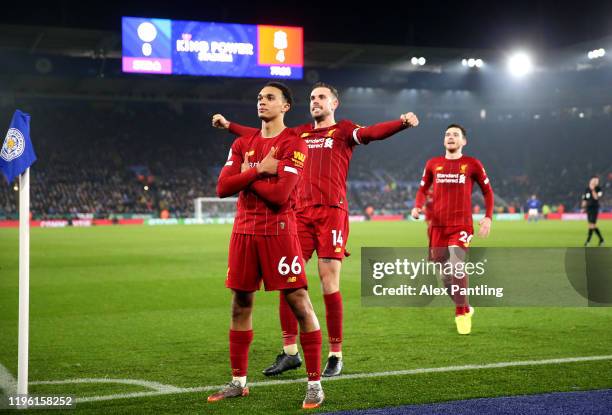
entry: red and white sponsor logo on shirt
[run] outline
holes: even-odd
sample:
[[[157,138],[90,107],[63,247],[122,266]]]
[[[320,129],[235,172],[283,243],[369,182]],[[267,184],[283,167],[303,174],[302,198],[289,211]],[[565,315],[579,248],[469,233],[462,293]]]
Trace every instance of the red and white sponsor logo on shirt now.
[[[334,142],[333,138],[325,137],[320,137],[322,138],[318,138],[306,139],[305,142],[306,142],[309,149],[315,149],[326,148],[333,149],[333,142]]]
[[[451,173],[437,173],[436,176],[436,183],[443,183],[452,184],[450,183],[459,184],[465,184],[466,182],[466,178],[465,174]]]

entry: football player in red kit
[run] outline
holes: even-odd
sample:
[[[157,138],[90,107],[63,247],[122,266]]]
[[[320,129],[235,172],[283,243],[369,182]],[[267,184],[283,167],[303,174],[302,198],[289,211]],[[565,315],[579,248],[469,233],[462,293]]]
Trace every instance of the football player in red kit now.
[[[296,190],[308,152],[306,143],[284,125],[284,115],[290,109],[292,102],[291,92],[285,85],[272,81],[262,89],[257,98],[257,110],[262,123],[261,130],[237,138],[232,145],[228,158],[219,176],[217,188],[218,196],[223,198],[239,193],[236,214],[230,243],[226,286],[232,290],[232,316],[229,334],[232,381],[218,392],[207,397],[209,402],[235,397],[247,396],[249,392],[246,382],[249,348],[253,337],[252,314],[254,294],[260,287],[262,279],[266,290],[279,290],[300,326],[300,340],[304,353],[308,378],[308,386],[303,408],[317,408],[322,404],[324,396],[320,381],[321,355],[321,331],[308,294],[304,263],[297,233],[297,222],[295,214]]]
[[[479,160],[462,154],[462,149],[467,143],[466,129],[458,124],[452,124],[446,128],[444,139],[445,156],[435,157],[427,161],[416,197],[415,205],[411,214],[417,220],[425,203],[428,190],[433,184],[433,206],[429,228],[430,259],[437,262],[450,262],[454,265],[464,261],[466,252],[473,236],[472,205],[472,190],[474,181],[481,187],[486,207],[485,217],[480,221],[479,237],[488,237],[490,230],[494,204],[493,190],[484,168]],[[469,305],[467,296],[457,293],[452,296],[456,306],[455,321],[459,334],[469,334],[471,330],[471,319],[474,311]],[[442,278],[450,294],[452,286],[466,288],[468,283],[468,277],[459,278],[454,275]]]
[[[328,361],[323,372],[324,377],[338,376],[343,368],[342,352],[343,330],[343,305],[340,290],[340,272],[343,258],[348,255],[346,248],[349,233],[348,204],[346,193],[346,181],[353,151],[357,146],[384,139],[409,127],[416,127],[419,119],[412,113],[404,113],[397,119],[363,127],[348,120],[335,121],[335,111],[339,105],[338,91],[333,86],[323,83],[313,85],[310,96],[310,112],[313,122],[301,125],[292,129],[302,138],[309,148],[309,157],[304,167],[303,179],[298,188],[298,233],[304,258],[307,262],[316,250],[318,258],[318,269],[322,287],[325,306],[329,345]],[[297,323],[285,301],[281,295],[279,310],[284,347],[274,363],[263,372],[269,377],[300,366],[301,362],[296,343]],[[215,114],[212,121],[214,126],[227,129],[237,135],[252,133],[253,129],[228,121],[221,114]]]

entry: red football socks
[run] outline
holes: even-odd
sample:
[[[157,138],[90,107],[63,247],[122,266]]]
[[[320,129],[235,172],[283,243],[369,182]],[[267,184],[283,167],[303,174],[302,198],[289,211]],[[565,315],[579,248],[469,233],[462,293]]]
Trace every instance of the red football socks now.
[[[456,316],[467,314],[469,313],[470,309],[469,305],[467,306],[456,306]]]
[[[298,326],[298,322],[291,308],[287,302],[285,296],[281,290],[280,294],[279,313],[280,321],[284,346],[292,345],[297,343]]]
[[[469,285],[468,280],[468,276],[465,274],[463,278],[458,278],[453,276],[452,280],[452,284],[459,287],[459,291],[456,292],[453,299],[455,303],[456,307],[456,315],[461,315],[465,314],[469,312],[469,307],[468,296],[460,292],[461,289],[466,289]]]
[[[327,326],[330,348],[330,352],[341,352],[342,348],[343,312],[343,306],[341,293],[339,291],[331,294],[323,295],[326,309],[326,318]]]
[[[230,349],[230,360],[232,371],[232,376],[240,377],[247,376],[249,348],[253,338],[253,330],[242,331],[232,330],[230,329],[229,333]]]
[[[304,355],[305,362],[308,379],[310,381],[319,381],[321,377],[321,351],[322,339],[321,330],[318,330],[305,333],[304,332],[300,333],[300,341]]]

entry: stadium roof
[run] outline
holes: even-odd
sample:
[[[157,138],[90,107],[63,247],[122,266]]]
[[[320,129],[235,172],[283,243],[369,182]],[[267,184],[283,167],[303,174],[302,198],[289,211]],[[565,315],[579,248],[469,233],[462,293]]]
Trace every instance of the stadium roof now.
[[[388,66],[394,69],[407,69],[411,58],[415,56],[427,56],[428,65],[423,70],[436,72],[446,62],[459,60],[465,57],[476,56],[486,60],[498,58],[503,52],[499,50],[484,49],[433,48],[367,44],[354,44],[319,42],[305,42],[304,54],[306,66],[336,69],[347,67]],[[121,55],[121,37],[119,32],[54,27],[7,25],[0,25],[0,49],[26,51],[31,54],[50,54],[63,56],[120,59]],[[590,47],[599,47],[603,44],[612,45],[612,36],[550,51],[538,53],[553,56],[576,52],[583,53]],[[416,70],[413,66],[409,70]]]

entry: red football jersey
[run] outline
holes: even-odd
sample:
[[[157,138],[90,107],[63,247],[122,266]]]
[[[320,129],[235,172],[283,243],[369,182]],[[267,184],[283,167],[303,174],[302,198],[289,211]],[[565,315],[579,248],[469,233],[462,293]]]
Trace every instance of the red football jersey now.
[[[298,202],[299,207],[318,205],[336,206],[348,211],[347,190],[346,183],[351,159],[355,145],[361,144],[356,132],[361,127],[349,120],[342,120],[329,127],[315,129],[312,124],[303,124],[293,129],[305,141],[309,150],[309,160],[303,172],[304,177],[299,186],[300,198]]]
[[[426,221],[430,221],[432,220],[433,210],[433,190],[430,188],[428,192],[426,194],[426,201],[424,205],[424,209],[425,217]]]
[[[493,211],[493,193],[490,182],[480,161],[472,157],[463,156],[453,161],[442,156],[429,159],[426,165],[417,195],[415,206],[419,208],[423,208],[428,190],[433,183],[433,208],[431,214],[431,226],[472,226],[472,191],[474,182],[479,184],[486,202],[486,216],[491,218]]]
[[[334,206],[348,211],[346,182],[354,147],[360,144],[367,144],[372,141],[382,140],[406,128],[402,121],[398,119],[380,123],[366,127],[360,126],[349,120],[342,120],[332,126],[315,129],[313,123],[308,123],[292,128],[306,143],[309,149],[309,159],[304,168],[303,177],[299,185],[299,191],[298,208],[316,205]],[[229,131],[237,134],[244,135],[252,133],[254,129],[230,122]]]
[[[272,146],[277,148],[276,157],[279,161],[277,176],[272,176],[265,178],[259,178],[239,193],[237,208],[233,229],[233,233],[259,235],[266,235],[297,234],[295,212],[297,193],[294,189],[301,180],[293,181],[289,188],[281,190],[288,193],[288,198],[281,205],[276,205],[259,196],[255,189],[257,182],[277,183],[290,175],[301,176],[308,149],[305,142],[297,136],[291,128],[285,128],[278,136],[270,138],[263,138],[259,129],[255,134],[237,138],[232,145],[226,164],[220,175],[239,174],[245,155],[249,153],[249,165],[254,168],[269,152]]]

